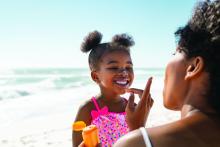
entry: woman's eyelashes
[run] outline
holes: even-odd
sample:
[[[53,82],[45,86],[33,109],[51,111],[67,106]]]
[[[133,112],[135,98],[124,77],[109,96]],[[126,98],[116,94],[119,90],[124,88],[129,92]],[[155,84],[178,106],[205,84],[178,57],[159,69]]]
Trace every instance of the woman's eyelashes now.
[[[182,51],[184,50],[179,49],[175,50],[172,54],[172,55],[176,55],[177,53],[181,53],[185,51]]]

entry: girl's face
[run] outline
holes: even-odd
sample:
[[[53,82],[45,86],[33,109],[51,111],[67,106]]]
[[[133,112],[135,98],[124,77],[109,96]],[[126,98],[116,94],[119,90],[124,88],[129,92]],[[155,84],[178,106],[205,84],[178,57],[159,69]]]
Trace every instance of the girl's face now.
[[[186,92],[187,85],[184,79],[187,69],[187,65],[186,56],[184,52],[178,49],[175,51],[174,56],[171,60],[167,65],[165,73],[164,87],[163,92],[163,98],[164,106],[169,109],[176,110],[180,110],[183,104]]]
[[[129,88],[132,83],[134,78],[133,67],[132,61],[130,56],[129,53],[128,53],[124,51],[114,51],[112,52],[106,53],[102,58],[100,63],[99,65],[99,69],[97,72],[98,82],[97,82],[101,88],[101,90],[105,90],[107,92],[112,92],[119,95],[122,94],[124,94],[126,89]]]

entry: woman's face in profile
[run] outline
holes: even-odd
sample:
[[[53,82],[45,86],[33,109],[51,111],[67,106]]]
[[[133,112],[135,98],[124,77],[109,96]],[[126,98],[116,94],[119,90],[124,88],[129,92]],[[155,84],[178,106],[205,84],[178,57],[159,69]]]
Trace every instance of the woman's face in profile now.
[[[165,107],[172,110],[180,110],[183,104],[184,99],[186,91],[186,83],[184,79],[185,75],[186,75],[187,65],[185,54],[182,50],[180,50],[177,48],[172,58],[167,65],[165,73],[164,85],[163,94],[163,102]]]

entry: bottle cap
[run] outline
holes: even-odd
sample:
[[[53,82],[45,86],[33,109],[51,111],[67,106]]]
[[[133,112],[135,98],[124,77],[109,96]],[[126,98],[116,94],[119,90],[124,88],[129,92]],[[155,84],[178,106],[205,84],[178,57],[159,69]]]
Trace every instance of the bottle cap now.
[[[75,121],[77,122],[73,123],[72,128],[73,131],[82,131],[86,126],[85,122],[81,121]]]
[[[93,131],[97,130],[97,127],[94,125],[90,125],[88,126],[83,129],[83,133],[86,134],[92,133]]]

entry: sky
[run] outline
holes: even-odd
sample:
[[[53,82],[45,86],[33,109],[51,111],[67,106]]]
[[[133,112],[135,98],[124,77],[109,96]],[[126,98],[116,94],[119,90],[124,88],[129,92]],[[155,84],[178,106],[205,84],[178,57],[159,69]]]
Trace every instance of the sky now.
[[[174,51],[176,46],[176,41],[174,33],[179,27],[184,26],[191,15],[194,6],[197,0],[120,0],[33,0],[0,0],[0,68],[33,67],[81,67],[88,67],[88,54],[80,52],[80,45],[87,34],[92,31],[97,30],[103,34],[102,42],[108,42],[116,34],[127,33],[134,37],[135,44],[131,49],[132,59],[135,67],[154,67],[152,68],[164,67]]]

